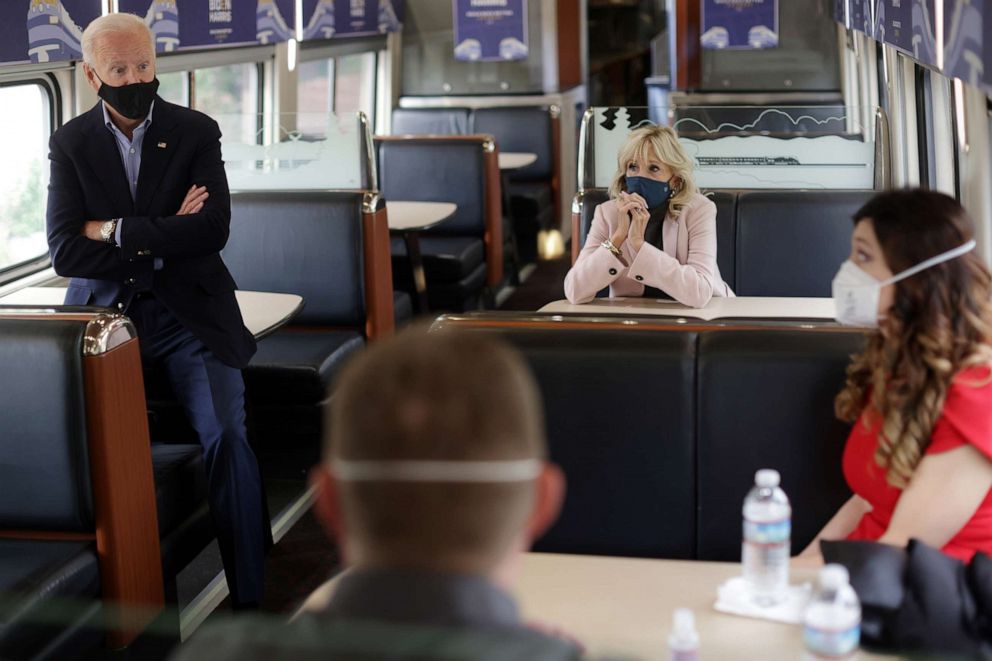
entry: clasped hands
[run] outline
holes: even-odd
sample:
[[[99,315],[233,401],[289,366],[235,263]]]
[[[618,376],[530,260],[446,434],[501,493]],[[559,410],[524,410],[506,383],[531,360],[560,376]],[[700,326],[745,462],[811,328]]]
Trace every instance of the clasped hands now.
[[[628,239],[635,254],[643,246],[646,227],[650,218],[647,204],[643,197],[635,193],[629,193],[621,191],[617,200],[618,218],[618,225],[611,238],[612,244],[619,249]]]
[[[194,184],[189,190],[178,210],[174,215],[180,216],[194,214],[201,211],[209,195],[206,186],[198,186]],[[107,220],[91,220],[84,223],[81,232],[86,238],[97,241],[103,241],[101,233],[101,227]]]

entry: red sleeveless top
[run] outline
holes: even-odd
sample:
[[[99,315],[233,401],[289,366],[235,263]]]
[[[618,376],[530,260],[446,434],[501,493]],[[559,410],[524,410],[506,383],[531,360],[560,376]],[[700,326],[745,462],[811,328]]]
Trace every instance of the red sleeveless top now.
[[[977,366],[960,371],[949,386],[942,413],[936,422],[925,455],[941,453],[970,444],[992,462],[992,369],[988,366]],[[854,426],[848,439],[843,458],[843,471],[849,487],[873,506],[873,510],[863,516],[855,530],[847,538],[851,540],[877,540],[886,532],[902,491],[886,483],[885,471],[875,463],[874,454],[882,420],[876,419],[867,425],[864,413]],[[992,491],[990,491],[969,521],[941,550],[947,554],[968,562],[976,551],[983,551],[992,556]]]

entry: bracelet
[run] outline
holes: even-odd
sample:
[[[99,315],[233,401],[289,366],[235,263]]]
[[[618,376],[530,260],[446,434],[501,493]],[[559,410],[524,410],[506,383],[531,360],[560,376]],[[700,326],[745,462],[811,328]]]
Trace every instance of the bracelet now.
[[[621,255],[620,250],[615,246],[610,238],[608,238],[601,243],[601,247],[605,248],[618,257]]]

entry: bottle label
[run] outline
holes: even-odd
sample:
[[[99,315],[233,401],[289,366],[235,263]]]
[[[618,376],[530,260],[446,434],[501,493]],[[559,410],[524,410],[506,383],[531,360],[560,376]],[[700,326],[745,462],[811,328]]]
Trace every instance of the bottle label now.
[[[831,630],[815,628],[808,625],[804,626],[804,631],[803,635],[805,647],[815,654],[827,657],[842,657],[852,653],[858,648],[860,637],[860,626],[856,624],[850,628],[838,630]]]
[[[744,519],[744,540],[749,543],[754,544],[780,544],[789,542],[791,534],[791,519],[769,522],[757,522]]]

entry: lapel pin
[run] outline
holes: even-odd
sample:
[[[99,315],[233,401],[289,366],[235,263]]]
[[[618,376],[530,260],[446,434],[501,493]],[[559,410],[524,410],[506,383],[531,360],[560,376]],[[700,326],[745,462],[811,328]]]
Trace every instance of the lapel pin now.
[[[165,142],[159,142],[158,144],[157,142],[157,147],[161,149],[165,149],[167,147],[167,143]]]

